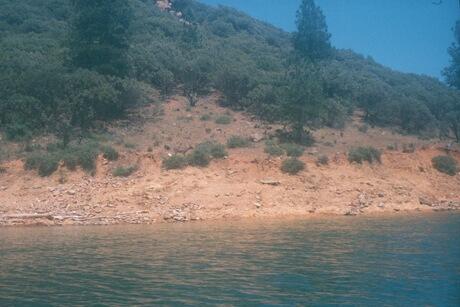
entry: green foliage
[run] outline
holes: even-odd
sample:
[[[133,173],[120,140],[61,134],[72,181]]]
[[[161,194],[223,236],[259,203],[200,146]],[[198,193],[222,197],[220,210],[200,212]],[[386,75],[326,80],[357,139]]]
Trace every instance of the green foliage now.
[[[456,22],[454,34],[455,36],[455,41],[452,45],[448,50],[448,52],[451,57],[451,61],[450,66],[446,68],[443,72],[447,82],[451,86],[460,89],[460,19]]]
[[[162,162],[162,167],[167,170],[177,169],[181,169],[185,167],[187,164],[187,160],[185,156],[181,155],[173,155],[170,157],[165,158]]]
[[[118,177],[128,177],[138,170],[138,166],[136,165],[131,165],[126,167],[120,166],[118,167],[113,170],[113,176]]]
[[[433,167],[440,172],[447,174],[451,176],[454,176],[460,171],[458,165],[457,161],[452,157],[450,156],[437,156],[432,159],[432,161]]]
[[[184,24],[174,15],[156,10],[151,1],[137,0],[122,1],[25,0],[21,1],[0,1],[0,128],[9,139],[28,140],[37,134],[51,132],[57,135],[64,146],[90,134],[97,121],[123,117],[128,108],[144,102],[149,97],[151,85],[167,96],[179,87],[193,104],[212,87],[222,94],[222,104],[234,108],[247,110],[264,119],[289,126],[295,137],[282,142],[305,140],[308,130],[321,126],[341,127],[357,107],[364,110],[366,122],[371,125],[396,127],[405,132],[460,139],[460,94],[433,78],[396,72],[348,50],[331,50],[326,25],[321,12],[312,0],[303,1],[298,13],[298,30],[292,42],[290,34],[228,7],[210,7],[197,1],[173,0],[174,11],[183,13]],[[457,71],[453,57],[458,53],[458,43],[452,48],[453,68],[446,70],[449,84],[454,85]],[[315,64],[298,64],[302,58]],[[297,56],[291,57],[294,47]]]
[[[190,154],[187,155],[187,160],[189,165],[194,166],[203,167],[208,166],[211,160],[211,158],[209,154],[206,150],[197,147],[197,148],[193,150]]]
[[[327,155],[322,155],[317,158],[316,163],[318,166],[321,165],[328,165],[329,163],[329,159]]]
[[[101,147],[101,152],[103,153],[103,157],[108,160],[110,161],[114,161],[118,159],[119,158],[119,154],[117,150],[110,146],[106,145]]]
[[[217,159],[221,159],[227,156],[228,154],[226,150],[225,151],[225,146],[216,142],[211,141],[207,141],[198,145],[196,148],[196,150],[204,152],[212,158]]]
[[[211,115],[207,114],[205,114],[201,116],[200,119],[202,121],[207,121],[211,120],[212,116],[211,118]]]
[[[227,125],[231,123],[233,119],[230,116],[224,115],[217,117],[215,121],[216,124],[225,125]]]
[[[103,74],[122,76],[126,75],[128,71],[129,25],[132,17],[132,14],[129,2],[124,0],[99,1],[87,0],[72,0],[74,16],[71,28],[70,43],[69,45],[72,62],[76,67],[93,70]]]
[[[231,136],[227,141],[227,147],[230,148],[242,148],[249,147],[251,143],[249,139],[244,137],[238,136]]]
[[[290,158],[288,159],[283,161],[281,166],[281,170],[285,173],[287,173],[291,175],[295,175],[304,170],[305,168],[305,163],[295,158]]]
[[[315,4],[314,0],[302,0],[301,4],[297,13],[297,17],[296,21],[297,27],[297,32],[294,33],[294,38],[293,40],[296,51],[302,56],[311,60],[322,59],[330,55],[331,51],[330,38],[331,36],[328,32],[325,16],[323,14],[321,9]]]
[[[37,170],[39,175],[42,177],[46,177],[52,175],[58,168],[60,159],[53,153],[47,153],[49,154],[41,153],[34,153],[26,157],[25,166],[24,164],[25,169],[30,170]]]
[[[285,150],[288,157],[298,157],[302,156],[305,150],[306,149],[302,146],[292,143],[285,143],[287,144],[282,144],[281,147]]]
[[[308,139],[308,132],[305,131],[305,126],[311,127],[319,123],[315,122],[320,118],[325,109],[325,99],[319,78],[320,72],[317,66],[304,62],[298,62],[292,69],[288,77],[287,84],[285,91],[285,100],[282,109],[282,114],[285,120],[292,127],[292,137],[294,141],[301,144],[305,144],[305,139]]]
[[[265,147],[264,151],[271,156],[281,156],[285,153],[284,149],[279,146],[276,142],[272,141],[267,141],[265,145]]]
[[[349,151],[348,156],[349,163],[354,162],[361,164],[365,161],[372,163],[377,162],[381,163],[381,152],[377,149],[373,147],[369,146],[367,147],[359,147],[353,148]]]

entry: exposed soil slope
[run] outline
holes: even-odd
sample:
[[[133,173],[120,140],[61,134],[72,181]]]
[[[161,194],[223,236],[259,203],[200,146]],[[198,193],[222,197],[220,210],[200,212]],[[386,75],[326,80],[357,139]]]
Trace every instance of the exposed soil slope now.
[[[166,171],[161,168],[162,158],[170,153],[179,152],[183,153],[202,141],[213,139],[224,143],[232,135],[261,138],[269,136],[277,128],[257,121],[246,115],[221,108],[215,103],[217,96],[213,95],[202,100],[196,108],[188,109],[185,99],[177,96],[161,106],[153,104],[132,113],[130,121],[119,121],[111,129],[113,140],[130,144],[131,149],[118,145],[122,157],[116,162],[109,162],[99,157],[96,175],[90,176],[81,171],[70,172],[63,168],[48,178],[40,178],[33,172],[24,170],[22,160],[5,162],[6,173],[0,175],[0,225],[43,224],[47,225],[82,224],[145,223],[251,217],[310,216],[321,214],[350,215],[391,212],[447,210],[460,209],[460,175],[452,177],[440,173],[433,169],[430,159],[442,153],[442,143],[430,143],[392,133],[388,130],[370,128],[365,134],[357,129],[362,125],[358,116],[343,131],[324,129],[314,132],[319,144],[309,149],[301,159],[307,163],[307,169],[295,177],[284,174],[279,170],[282,158],[269,158],[264,152],[264,142],[260,141],[245,149],[230,149],[228,159],[213,161],[208,168],[189,167],[179,171]],[[413,153],[384,150],[381,164],[349,164],[346,153],[350,147],[358,145],[372,145],[384,149],[390,144],[402,144],[416,143],[418,149]],[[139,170],[129,178],[112,177],[112,170],[118,165],[127,165],[134,163],[139,164]],[[230,125],[217,125],[213,119],[226,113],[234,119]],[[315,160],[322,154],[329,155],[329,166],[317,166]],[[200,120],[204,114],[210,115],[211,120]],[[460,153],[453,152],[454,157],[460,162]]]

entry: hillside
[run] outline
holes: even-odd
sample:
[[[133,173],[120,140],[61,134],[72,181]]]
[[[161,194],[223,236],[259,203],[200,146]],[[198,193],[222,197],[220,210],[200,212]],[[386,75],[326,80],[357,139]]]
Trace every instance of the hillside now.
[[[433,78],[396,72],[349,50],[333,50],[331,56],[318,62],[297,79],[293,67],[292,35],[231,8],[207,6],[191,0],[175,0],[170,7],[157,8],[150,0],[129,0],[133,16],[129,29],[126,74],[108,73],[99,67],[92,69],[74,67],[71,48],[76,18],[69,0],[16,1],[0,0],[0,225],[30,225],[149,223],[250,217],[313,216],[324,214],[356,215],[421,211],[460,210],[459,145],[453,143],[458,134],[459,93]],[[305,123],[308,129],[306,143],[296,144],[289,133],[292,124],[286,114],[286,102],[303,90],[313,101],[318,97],[324,107]]]
[[[144,102],[152,86],[167,96],[189,82],[198,95],[203,95],[213,88],[223,93],[222,105],[238,109],[245,109],[265,119],[282,120],[283,114],[280,106],[285,94],[281,89],[287,86],[284,81],[292,47],[290,34],[252,18],[236,10],[225,7],[213,8],[192,0],[177,0],[172,3],[173,14],[159,9],[149,0],[129,0],[134,16],[129,30],[131,36],[129,52],[130,76],[124,80],[107,78],[93,72],[68,70],[68,41],[72,11],[69,0],[20,1],[0,0],[0,55],[1,81],[0,124],[9,139],[22,139],[44,132],[59,133],[61,127],[56,127],[56,121],[63,117],[77,125],[74,112],[69,114],[68,105],[85,105],[85,97],[79,97],[78,93],[84,91],[93,96],[97,96],[97,87],[104,86],[108,90],[92,104],[92,115],[85,120],[108,119],[121,116],[125,109]],[[455,113],[458,108],[459,94],[433,78],[395,72],[348,50],[335,50],[333,58],[321,63],[321,79],[324,95],[328,102],[327,110],[316,123],[340,128],[356,107],[365,109],[367,122],[373,125],[394,127],[402,132],[415,133],[430,137],[458,135]]]

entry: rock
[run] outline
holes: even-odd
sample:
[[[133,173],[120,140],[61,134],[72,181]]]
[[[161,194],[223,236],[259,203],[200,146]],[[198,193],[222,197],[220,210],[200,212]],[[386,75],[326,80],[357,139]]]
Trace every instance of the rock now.
[[[281,182],[273,179],[268,178],[266,179],[260,180],[259,182],[264,185],[268,185],[277,186],[281,184]]]
[[[77,193],[73,190],[68,190],[67,193],[69,195],[74,195]]]
[[[434,205],[434,201],[428,198],[429,197],[420,196],[419,199],[419,203],[422,205],[428,206],[432,207]]]
[[[250,139],[254,142],[256,143],[260,142],[265,139],[264,135],[263,135],[259,133],[254,133],[256,134],[251,135]]]
[[[258,209],[262,207],[262,204],[258,203],[254,203],[254,205],[257,207],[255,208],[259,208]]]
[[[378,193],[378,197],[382,198],[386,196],[385,195],[383,192],[379,192],[381,193]]]

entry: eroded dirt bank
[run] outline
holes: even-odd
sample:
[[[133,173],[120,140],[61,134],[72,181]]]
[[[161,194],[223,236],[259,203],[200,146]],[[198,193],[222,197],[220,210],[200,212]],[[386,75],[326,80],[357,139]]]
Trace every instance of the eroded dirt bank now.
[[[24,170],[22,161],[17,160],[4,163],[7,173],[0,175],[0,225],[101,225],[125,223],[151,223],[196,221],[255,217],[310,216],[329,214],[340,215],[354,215],[390,212],[460,210],[460,174],[452,177],[440,173],[431,166],[431,158],[442,153],[438,144],[426,144],[412,153],[386,150],[382,157],[382,164],[350,164],[347,160],[346,151],[347,147],[372,141],[386,144],[392,141],[405,142],[401,136],[393,136],[380,130],[370,131],[358,136],[356,127],[350,127],[340,133],[327,130],[317,131],[317,138],[321,140],[315,147],[308,149],[302,159],[307,165],[307,169],[295,177],[280,172],[281,158],[270,158],[264,151],[263,141],[255,143],[250,148],[229,150],[228,159],[213,161],[208,168],[189,167],[183,170],[167,171],[161,169],[161,158],[169,152],[180,152],[204,139],[214,139],[224,142],[229,135],[238,134],[251,136],[255,133],[265,136],[273,128],[264,126],[241,114],[233,114],[234,122],[224,127],[198,119],[205,113],[217,114],[225,111],[216,106],[205,105],[191,111],[185,109],[183,102],[175,100],[165,106],[164,115],[158,120],[143,123],[141,128],[123,133],[124,137],[139,144],[135,150],[120,150],[121,157],[119,162],[109,162],[99,157],[96,175],[90,176],[81,171],[69,172],[63,169],[48,178],[40,178],[33,172]],[[140,169],[128,178],[112,177],[114,166],[134,160]],[[168,135],[158,141],[161,145],[150,153],[144,148],[152,139],[149,134],[160,136],[166,132],[178,134],[173,137]],[[318,154],[326,154],[331,158],[328,166],[317,166],[315,162]],[[460,154],[453,153],[454,157],[460,162]],[[61,179],[65,171],[65,182]]]

